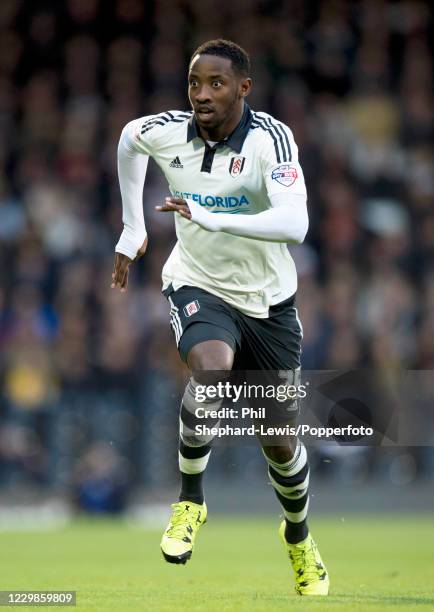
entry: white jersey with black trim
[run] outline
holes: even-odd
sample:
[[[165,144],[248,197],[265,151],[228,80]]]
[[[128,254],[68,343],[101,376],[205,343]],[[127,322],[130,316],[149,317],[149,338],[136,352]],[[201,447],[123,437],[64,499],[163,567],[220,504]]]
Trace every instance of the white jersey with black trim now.
[[[286,125],[264,112],[252,112],[246,104],[243,116],[235,131],[225,140],[212,147],[200,137],[192,112],[170,111],[132,121],[126,128],[131,146],[137,151],[151,156],[165,174],[172,196],[192,199],[214,214],[227,213],[242,215],[253,215],[271,208],[270,196],[283,193],[307,195],[303,173],[298,161],[298,150],[291,131]],[[177,289],[184,285],[196,286],[222,298],[226,302],[247,315],[260,318],[268,317],[270,305],[277,304],[294,294],[297,288],[296,268],[286,244],[252,239],[219,232],[210,232],[175,214],[177,242],[164,266],[162,274],[164,289],[171,284]]]

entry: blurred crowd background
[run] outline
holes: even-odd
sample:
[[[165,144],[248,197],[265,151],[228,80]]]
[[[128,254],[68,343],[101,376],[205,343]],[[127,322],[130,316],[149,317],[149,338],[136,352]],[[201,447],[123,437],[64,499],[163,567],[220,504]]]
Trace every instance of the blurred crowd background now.
[[[143,203],[150,240],[146,257],[136,266],[126,295],[110,290],[114,246],[121,231],[121,204],[116,171],[116,148],[122,127],[133,118],[170,109],[187,109],[186,70],[191,52],[206,39],[225,36],[245,47],[252,57],[254,89],[249,102],[253,109],[269,112],[292,127],[299,150],[309,195],[310,230],[305,244],[291,249],[299,271],[298,307],[305,331],[303,365],[307,369],[434,369],[434,320],[433,25],[429,1],[398,1],[212,0],[85,0],[39,1],[1,0],[0,13],[0,492],[39,490],[66,494],[85,509],[121,510],[132,491],[177,487],[177,409],[185,376],[169,329],[167,303],[161,295],[160,270],[175,241],[172,217],[155,215],[153,208],[169,191],[157,166],[149,167]],[[434,475],[433,449],[355,451],[321,462],[328,452],[312,454],[318,478],[382,479],[403,484]],[[259,451],[236,449],[217,451],[209,471],[234,483],[265,471]]]

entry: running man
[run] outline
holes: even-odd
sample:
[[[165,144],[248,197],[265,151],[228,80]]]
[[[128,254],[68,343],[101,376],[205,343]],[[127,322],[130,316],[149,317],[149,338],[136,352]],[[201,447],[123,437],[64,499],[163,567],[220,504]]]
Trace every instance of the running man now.
[[[192,374],[183,396],[180,415],[179,464],[181,476],[181,492],[161,542],[163,556],[169,563],[184,564],[191,556],[196,536],[207,515],[202,479],[210,456],[212,437],[196,435],[195,430],[197,404],[194,392],[203,373],[211,371],[252,370],[286,370],[295,385],[299,381],[302,330],[295,305],[297,278],[295,266],[287,248],[287,243],[298,244],[304,240],[308,227],[305,183],[292,133],[288,127],[268,114],[251,110],[245,100],[251,89],[250,62],[247,53],[233,42],[218,39],[204,43],[193,53],[188,72],[188,93],[193,111],[169,111],[131,121],[123,130],[118,149],[118,167],[123,209],[124,230],[116,247],[112,286],[126,292],[130,265],[145,253],[148,239],[143,214],[143,188],[148,160],[151,155],[165,175],[171,194],[156,210],[175,213],[177,242],[163,269],[163,292],[171,305],[171,324],[181,358],[186,362]],[[309,471],[306,448],[296,437],[274,446],[260,439],[271,483],[282,506],[284,517],[279,532],[295,573],[296,592],[301,595],[328,595],[329,576],[307,525]],[[218,409],[222,401],[211,397],[206,404],[207,411]],[[297,402],[288,407],[290,419],[297,413]]]

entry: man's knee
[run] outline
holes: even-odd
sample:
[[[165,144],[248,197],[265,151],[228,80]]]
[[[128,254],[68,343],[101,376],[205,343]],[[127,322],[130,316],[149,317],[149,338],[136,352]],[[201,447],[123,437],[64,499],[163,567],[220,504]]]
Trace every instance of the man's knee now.
[[[297,440],[296,438],[292,439],[287,440],[286,444],[281,446],[267,446],[263,445],[263,449],[264,453],[270,460],[280,464],[283,464],[291,461],[294,456],[297,445]]]
[[[199,372],[216,371],[227,371],[232,369],[234,358],[234,353],[231,347],[223,341],[219,340],[209,340],[195,345],[189,352],[187,356],[187,363],[190,369],[195,375]]]

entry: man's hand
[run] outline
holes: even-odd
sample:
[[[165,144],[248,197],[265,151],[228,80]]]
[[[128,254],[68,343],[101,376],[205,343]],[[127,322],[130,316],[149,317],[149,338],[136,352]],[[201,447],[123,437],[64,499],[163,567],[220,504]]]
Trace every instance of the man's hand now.
[[[176,212],[187,219],[191,221],[192,217],[189,206],[185,199],[173,197],[165,197],[165,204],[161,206],[156,206],[155,209],[160,212]]]
[[[129,268],[130,264],[134,261],[138,261],[145,253],[149,239],[146,237],[134,260],[132,260],[127,256],[121,253],[115,253],[114,270],[113,268],[111,288],[119,288],[122,293],[126,292],[128,284]]]
[[[222,222],[221,215],[212,214],[204,207],[197,202],[193,200],[186,201],[185,199],[172,197],[166,197],[164,205],[155,207],[158,212],[176,212],[186,219],[195,223],[205,230],[212,232],[220,231],[222,228]]]

